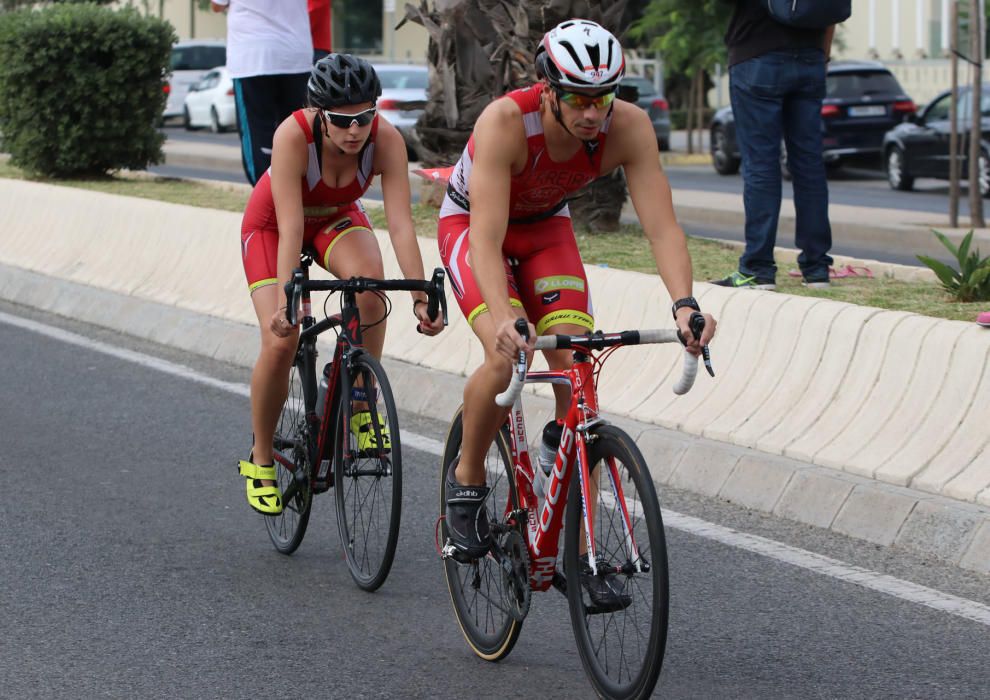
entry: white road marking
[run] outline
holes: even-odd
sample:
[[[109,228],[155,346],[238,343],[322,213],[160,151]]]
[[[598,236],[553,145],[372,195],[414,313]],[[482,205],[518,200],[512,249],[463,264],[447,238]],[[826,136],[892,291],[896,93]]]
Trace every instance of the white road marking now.
[[[663,515],[666,526],[754,553],[829,577],[869,589],[985,625],[990,627],[990,606],[933,589],[758,536],[744,533],[664,508]],[[124,360],[180,378],[216,388],[244,397],[249,397],[250,387],[244,384],[219,380],[188,367],[141,353],[123,349],[48,325],[0,312],[0,322],[34,332],[47,337]],[[403,430],[400,437],[406,447],[437,456],[442,454],[443,442]]]

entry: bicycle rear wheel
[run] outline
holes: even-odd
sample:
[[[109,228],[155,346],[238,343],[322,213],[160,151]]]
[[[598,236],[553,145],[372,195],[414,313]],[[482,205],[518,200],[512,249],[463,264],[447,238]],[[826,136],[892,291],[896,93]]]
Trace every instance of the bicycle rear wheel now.
[[[597,692],[607,698],[638,698],[647,696],[653,691],[661,669],[665,647],[668,619],[668,572],[663,525],[655,489],[644,458],[631,437],[616,427],[605,425],[596,429],[588,446],[589,473],[591,484],[594,542],[601,572],[603,566],[616,573],[613,583],[628,602],[628,607],[603,609],[594,605],[580,577],[580,550],[585,547],[582,500],[578,475],[574,475],[569,492],[565,531],[565,566],[569,606],[573,631],[583,664]],[[632,530],[626,527],[623,504]]]
[[[504,589],[505,579],[499,562],[490,555],[468,564],[461,564],[450,558],[443,560],[446,581],[457,621],[468,644],[479,657],[489,661],[499,661],[510,653],[520,634],[522,623],[512,617],[504,602],[509,595]],[[486,505],[490,524],[505,523],[507,511],[517,510],[519,506],[511,465],[508,428],[503,426],[485,457],[487,484],[491,489]],[[452,422],[446,439],[440,474],[440,515],[445,513],[445,478],[447,466],[460,454],[463,434],[462,409],[459,409]],[[441,520],[440,545],[444,544],[448,537],[446,524]]]
[[[367,591],[374,591],[383,584],[393,563],[400,525],[402,481],[400,433],[395,402],[383,366],[372,356],[362,352],[352,355],[348,362],[351,386],[363,391],[364,397],[342,396],[336,433],[334,469],[337,520],[341,541],[352,578],[359,587]],[[353,418],[366,410],[371,419],[351,426]],[[372,447],[367,442],[368,436],[372,436]]]
[[[277,424],[274,439],[274,462],[278,487],[283,494],[294,480],[294,474],[300,471],[307,476],[310,472],[310,459],[307,447],[309,431],[305,418],[305,406],[301,380],[297,368],[294,364],[290,372],[288,395]],[[271,540],[276,549],[283,554],[291,554],[298,548],[306,532],[311,510],[312,492],[307,478],[293,498],[284,503],[282,513],[273,517],[265,517],[265,523]]]

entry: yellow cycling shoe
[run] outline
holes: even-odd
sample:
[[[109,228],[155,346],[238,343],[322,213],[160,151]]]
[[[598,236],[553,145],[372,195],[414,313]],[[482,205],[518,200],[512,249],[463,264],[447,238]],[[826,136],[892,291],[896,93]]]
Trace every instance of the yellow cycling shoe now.
[[[242,459],[239,463],[239,474],[247,479],[246,486],[247,500],[251,508],[263,515],[274,516],[281,514],[283,509],[281,492],[277,485],[266,486],[261,484],[261,480],[276,481],[276,473],[274,465],[258,465]]]
[[[377,437],[372,425],[372,419],[369,411],[360,411],[353,415],[350,422],[350,428],[356,439],[358,451],[364,453],[379,449],[377,442]],[[387,451],[391,449],[390,433],[383,416],[378,416],[379,429],[383,444],[380,449]]]

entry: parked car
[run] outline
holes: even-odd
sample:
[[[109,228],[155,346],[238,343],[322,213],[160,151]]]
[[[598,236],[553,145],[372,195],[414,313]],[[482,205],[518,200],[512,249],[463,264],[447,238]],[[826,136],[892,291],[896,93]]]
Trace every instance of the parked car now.
[[[206,41],[196,40],[181,42],[174,45],[171,52],[170,63],[171,72],[167,88],[168,94],[166,106],[163,115],[163,119],[183,116],[185,98],[191,85],[199,80],[206,71],[226,64],[226,52],[225,43],[221,41]]]
[[[846,162],[857,161],[880,166],[885,133],[916,112],[915,104],[902,88],[893,74],[880,63],[869,61],[836,61],[828,64],[826,79],[826,93],[821,110],[823,126],[823,154],[827,166],[835,168]],[[716,111],[711,126],[711,151],[714,169],[724,175],[736,173],[741,165],[731,106]]]
[[[406,64],[376,64],[374,67],[382,85],[382,94],[378,100],[378,112],[397,128],[405,141],[410,161],[419,159],[417,149],[419,142],[415,129],[416,122],[424,110],[427,98],[428,71],[425,66]]]
[[[935,97],[921,113],[892,129],[885,135],[883,144],[885,170],[890,187],[897,190],[912,190],[916,177],[949,178],[951,120],[950,115],[951,91],[947,90]],[[978,161],[979,191],[984,198],[990,196],[990,84],[983,84],[980,103],[981,115],[981,154]],[[968,134],[971,122],[972,94],[970,88],[966,87],[959,90],[957,125],[960,135]],[[968,172],[968,139],[960,138],[961,178],[966,179]]]
[[[669,104],[657,90],[653,82],[645,77],[628,75],[622,79],[618,93],[620,98],[637,104],[649,114],[654,127],[659,149],[663,151],[669,150],[671,125]]]
[[[183,117],[184,125],[187,130],[205,127],[216,133],[236,128],[236,111],[233,81],[225,67],[218,67],[208,72],[190,86],[184,102]]]

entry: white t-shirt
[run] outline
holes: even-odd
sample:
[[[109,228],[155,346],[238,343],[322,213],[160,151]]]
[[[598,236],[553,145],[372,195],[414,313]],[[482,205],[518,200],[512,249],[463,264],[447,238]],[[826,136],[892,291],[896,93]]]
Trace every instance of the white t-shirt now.
[[[229,5],[227,16],[227,68],[232,78],[241,78],[262,75],[308,73],[312,67],[313,52],[307,5],[307,0],[212,0],[216,5]]]

